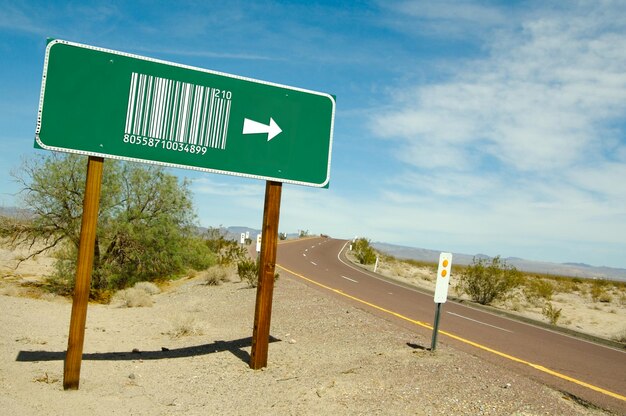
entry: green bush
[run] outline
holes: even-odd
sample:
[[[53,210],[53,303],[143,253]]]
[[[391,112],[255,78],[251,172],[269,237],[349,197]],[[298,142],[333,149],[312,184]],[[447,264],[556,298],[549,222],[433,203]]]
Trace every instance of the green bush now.
[[[528,299],[542,298],[550,302],[555,292],[555,288],[551,282],[538,278],[533,278],[531,277],[525,281],[524,290],[523,288],[524,293]]]
[[[241,260],[246,258],[247,254],[247,250],[243,247],[241,247],[237,241],[226,238],[226,231],[222,228],[215,228],[211,227],[207,231],[205,238],[205,243],[210,251],[217,256],[217,262],[219,265],[226,266],[237,263]]]
[[[467,267],[460,275],[457,290],[462,293],[466,293],[475,302],[485,305],[491,304],[493,301],[505,298],[511,290],[521,284],[521,273],[514,267],[506,265],[505,261],[500,259],[500,256],[496,256],[489,262],[484,259],[473,259],[473,264]]]
[[[606,285],[605,281],[599,280],[601,281],[594,281],[591,288],[590,293],[593,302],[600,302],[607,303],[611,302],[612,298],[610,294],[607,289],[607,285]]]
[[[182,275],[190,269],[203,269],[214,263],[214,257],[206,245],[195,233],[195,218],[189,181],[180,181],[163,167],[107,160],[104,164],[94,252],[91,291],[92,298],[106,299],[112,291],[132,286],[135,282],[165,279]],[[74,285],[76,263],[79,244],[87,162],[86,156],[54,154],[26,160],[13,175],[23,189],[23,203],[36,214],[31,220],[22,223],[0,224],[1,234],[11,236],[12,245],[41,243],[47,249],[60,247],[55,272],[49,283],[50,289],[62,294],[70,293]],[[30,258],[42,251],[35,251]]]
[[[250,259],[243,259],[238,262],[237,267],[237,272],[241,280],[248,283],[249,287],[254,288],[258,286],[258,282],[259,268],[260,265],[258,260],[254,261]],[[274,277],[274,281],[278,280],[280,274],[275,273]]]
[[[546,302],[542,310],[542,314],[549,320],[550,324],[555,325],[556,325],[561,316],[562,309],[556,309],[550,302]]]
[[[352,249],[358,261],[362,264],[367,265],[375,263],[377,258],[376,253],[370,244],[370,240],[363,238],[358,238],[352,245]]]
[[[241,259],[237,264],[237,272],[241,280],[242,281],[246,281],[250,287],[256,287],[258,284],[258,267],[257,262],[250,259]]]

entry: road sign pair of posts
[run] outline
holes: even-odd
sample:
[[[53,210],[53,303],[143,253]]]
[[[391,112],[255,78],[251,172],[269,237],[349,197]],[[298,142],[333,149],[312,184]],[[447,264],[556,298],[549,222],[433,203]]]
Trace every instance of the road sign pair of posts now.
[[[267,358],[282,183],[327,188],[329,181],[335,106],[335,98],[328,94],[163,61],[61,40],[50,40],[46,49],[34,147],[89,156],[76,278],[63,383],[65,389],[78,389],[95,240],[96,224],[104,158],[135,161],[266,180],[259,273],[250,366],[257,369],[267,366]]]

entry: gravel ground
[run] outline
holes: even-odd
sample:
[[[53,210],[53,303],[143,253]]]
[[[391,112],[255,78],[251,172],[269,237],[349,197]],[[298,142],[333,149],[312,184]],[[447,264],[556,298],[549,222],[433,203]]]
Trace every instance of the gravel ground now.
[[[138,308],[122,308],[114,304],[89,306],[80,390],[67,392],[62,389],[63,359],[67,341],[71,304],[65,299],[56,298],[36,299],[18,296],[20,290],[12,289],[5,278],[0,283],[0,326],[4,335],[0,340],[0,408],[5,415],[237,415],[260,414],[288,415],[604,415],[609,413],[581,406],[560,393],[522,376],[441,344],[433,354],[417,346],[430,346],[429,334],[409,331],[345,303],[282,273],[275,290],[271,334],[276,340],[270,344],[268,368],[252,371],[248,365],[256,291],[241,283],[227,282],[220,286],[205,286],[201,277],[181,281],[152,297],[154,306]]]

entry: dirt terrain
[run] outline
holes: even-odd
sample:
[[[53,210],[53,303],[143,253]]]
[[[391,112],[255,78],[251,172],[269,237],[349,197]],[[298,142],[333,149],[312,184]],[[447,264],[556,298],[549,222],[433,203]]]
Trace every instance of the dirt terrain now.
[[[265,414],[288,415],[533,415],[604,415],[610,413],[583,406],[562,393],[550,389],[530,379],[441,344],[435,354],[425,350],[430,342],[429,333],[411,332],[333,298],[282,271],[275,289],[269,360],[267,369],[253,371],[248,365],[256,291],[235,278],[219,286],[205,286],[203,274],[162,287],[161,293],[151,295],[152,307],[126,308],[118,301],[109,305],[93,304],[89,305],[80,390],[62,391],[63,357],[67,345],[71,300],[42,293],[31,285],[50,271],[51,260],[43,256],[14,270],[9,263],[16,253],[0,250],[0,326],[4,335],[0,339],[0,408],[6,415],[204,415],[209,414],[232,415]]]

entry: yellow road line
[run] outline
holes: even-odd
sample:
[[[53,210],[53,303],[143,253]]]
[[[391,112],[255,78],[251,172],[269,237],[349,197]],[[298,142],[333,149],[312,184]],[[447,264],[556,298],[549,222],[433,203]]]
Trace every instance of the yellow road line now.
[[[529,366],[537,370],[561,379],[568,381],[622,401],[626,401],[626,397],[585,382],[554,371],[541,365],[530,362],[493,349],[445,331],[438,332],[456,340],[515,362]],[[345,293],[342,291],[328,286],[315,281],[278,264],[275,265],[289,273],[318,286],[360,303],[425,328],[432,330],[432,326],[426,323],[412,319],[369,302]]]

